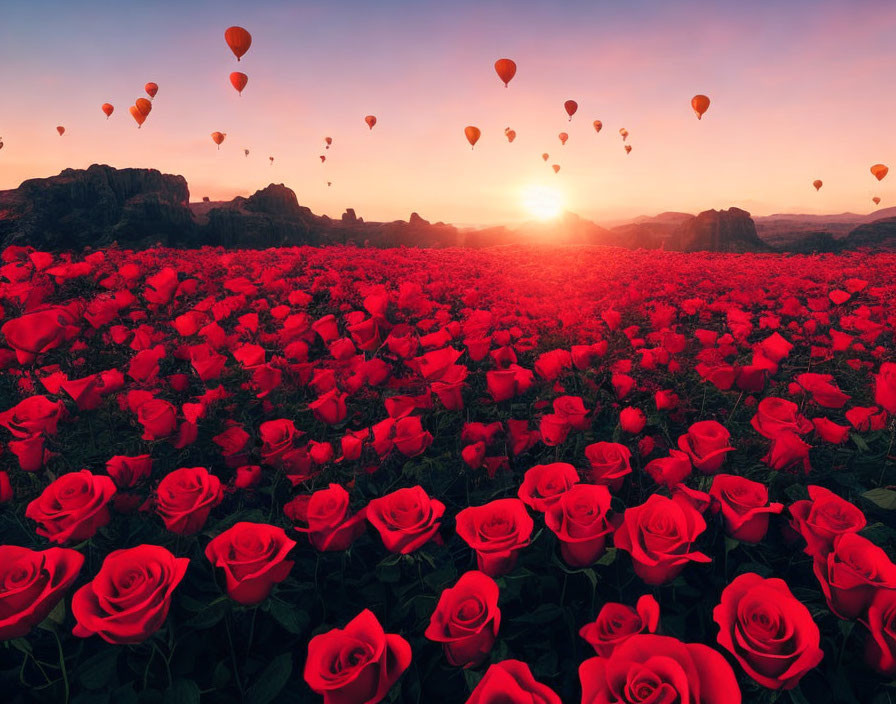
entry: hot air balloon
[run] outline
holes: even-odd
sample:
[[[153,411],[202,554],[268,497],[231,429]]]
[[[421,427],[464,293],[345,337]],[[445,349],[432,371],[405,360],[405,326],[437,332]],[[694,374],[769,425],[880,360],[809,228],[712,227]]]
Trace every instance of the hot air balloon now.
[[[240,95],[242,91],[246,86],[248,82],[248,77],[245,73],[239,72],[232,72],[229,77],[232,86],[237,90]]]
[[[602,127],[603,126],[601,121],[599,120],[594,120],[593,124],[595,131],[599,133],[601,131]]]
[[[331,186],[331,182],[329,181],[327,181],[327,186],[329,187]]]
[[[560,140],[562,145],[566,145],[565,144],[568,139],[568,134],[565,132],[560,132],[558,136],[559,140]]]
[[[567,100],[564,104],[565,109],[568,115],[570,120],[577,110],[578,106],[576,101],[572,100]]]
[[[60,125],[56,127],[57,133],[58,131],[59,136],[62,136],[63,135],[65,131],[65,127]]]
[[[252,39],[250,33],[241,27],[233,26],[225,30],[224,36],[226,42],[238,60],[247,52],[251,45]]]
[[[326,156],[324,155],[320,155],[320,159],[322,163],[326,161]]]
[[[372,115],[367,115],[364,120],[371,131],[377,122],[377,118]]]
[[[512,143],[516,137],[516,133],[513,129],[509,130],[505,133],[508,140],[508,142]]]
[[[154,98],[158,91],[158,85],[153,82],[147,82],[144,87],[145,92],[150,96],[150,100]]]
[[[875,205],[877,205],[879,204],[881,200],[880,197],[875,196],[875,197],[872,198],[872,200]],[[0,146],[2,146],[2,142],[0,142]]]
[[[145,116],[149,115],[152,109],[152,103],[148,100],[144,98],[138,98],[135,102],[135,107]]]
[[[552,167],[553,170],[555,174],[559,172],[560,168],[561,167],[557,164],[553,164]]]
[[[505,89],[516,73],[517,67],[514,61],[510,59],[503,58],[496,61],[494,66],[499,78],[505,83]]]
[[[625,141],[626,140],[629,133],[626,128],[622,128],[618,131],[622,137],[623,141]]]
[[[888,172],[888,167],[882,164],[874,164],[870,169],[871,173],[876,177],[878,181],[882,180],[886,176]]]
[[[481,133],[480,129],[474,126],[468,126],[464,128],[464,133],[471,146],[471,150],[475,145],[478,140],[479,140]]]
[[[625,147],[624,147],[627,154],[631,152],[632,148],[631,145],[625,145]]]
[[[822,187],[823,183],[820,179],[817,179],[813,181],[813,185],[817,191]]]
[[[102,112],[106,115],[107,119],[110,117],[114,110],[114,106],[108,103],[104,103],[101,107]]]
[[[332,142],[333,141],[331,137],[325,137],[326,149],[329,149]]]
[[[218,145],[218,150],[221,144],[224,140],[226,136],[226,133],[216,131],[211,133],[211,137],[214,142]]]
[[[274,158],[273,156],[269,156],[270,164],[272,166],[274,162]]]
[[[138,109],[136,105],[129,108],[130,113],[138,125],[138,130],[146,120],[146,115]]]
[[[247,158],[249,154],[250,153],[248,149],[244,149],[244,153]]]
[[[0,149],[4,148],[3,147],[2,137],[1,139],[0,137]]]
[[[549,155],[548,153],[544,153],[541,155],[544,162],[548,161]]]
[[[693,97],[691,101],[691,105],[699,120],[701,119],[703,114],[707,111],[710,104],[710,100],[706,95],[698,94]]]

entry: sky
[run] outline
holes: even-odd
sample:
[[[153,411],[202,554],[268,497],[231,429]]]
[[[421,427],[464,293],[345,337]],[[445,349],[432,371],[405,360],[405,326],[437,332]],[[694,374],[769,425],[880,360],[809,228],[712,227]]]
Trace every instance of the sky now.
[[[286,183],[312,211],[337,217],[349,206],[367,220],[407,219],[410,213],[462,225],[514,223],[532,219],[532,189],[559,199],[565,209],[601,223],[670,210],[690,212],[736,206],[755,214],[869,212],[877,195],[883,207],[896,205],[896,3],[889,0],[687,1],[610,0],[526,1],[331,0],[323,2],[11,0],[0,19],[0,189],[16,187],[23,180],[102,162],[117,167],[149,167],[186,176],[193,200],[244,197],[271,183]],[[140,130],[127,111],[150,80],[160,85],[151,113]],[[238,63],[222,37],[230,25],[244,26],[254,37],[250,51]],[[506,89],[492,67],[503,56],[516,61],[518,72]],[[689,106],[692,95],[707,94],[713,103],[699,122]],[[250,77],[241,97],[230,85],[229,72],[240,70]],[[473,150],[463,136],[465,125],[477,125],[483,134]],[[878,161],[895,171],[880,184],[868,170]],[[563,106],[566,99],[577,100],[579,110],[569,122]],[[631,154],[625,154],[619,128],[628,129]],[[211,140],[213,130],[227,133],[219,150]],[[106,101],[116,106],[108,122],[99,107]],[[373,131],[363,123],[366,114],[378,116]],[[512,145],[503,134],[507,126],[518,133]],[[570,135],[564,147],[556,137],[562,130]],[[591,125],[596,118],[604,123],[600,134]],[[816,193],[812,180],[825,182]]]

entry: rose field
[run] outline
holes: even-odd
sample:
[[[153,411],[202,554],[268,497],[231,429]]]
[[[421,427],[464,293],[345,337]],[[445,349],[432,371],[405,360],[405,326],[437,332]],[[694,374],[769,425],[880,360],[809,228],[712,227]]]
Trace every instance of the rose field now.
[[[0,273],[0,700],[85,704],[236,702],[582,704],[893,703],[896,689],[896,254],[862,252],[838,255],[694,254],[609,248],[516,246],[481,250],[327,247],[253,251],[150,249],[54,254],[17,246],[3,250]]]

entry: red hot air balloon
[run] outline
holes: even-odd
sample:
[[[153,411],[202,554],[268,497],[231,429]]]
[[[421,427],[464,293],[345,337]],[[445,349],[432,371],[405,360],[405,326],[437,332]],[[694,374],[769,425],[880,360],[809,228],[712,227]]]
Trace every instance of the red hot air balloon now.
[[[216,132],[211,133],[211,137],[214,142],[218,145],[218,150],[221,144],[224,140],[227,134],[218,131],[214,131]]]
[[[506,58],[503,58],[496,61],[494,67],[499,77],[504,83],[506,88],[516,73],[517,67],[514,61]]]
[[[152,103],[148,100],[144,98],[138,98],[135,102],[135,107],[145,116],[149,115],[152,109]]]
[[[627,129],[626,128],[622,128],[618,131],[622,137],[622,138],[624,142],[629,134],[629,133]]]
[[[229,77],[232,86],[237,90],[240,95],[242,91],[246,86],[248,82],[248,77],[245,73],[239,72],[232,72]]]
[[[150,99],[153,99],[157,93],[159,88],[157,84],[153,82],[149,82],[145,84],[144,90],[150,97]]]
[[[702,119],[702,115],[707,111],[710,105],[710,100],[707,96],[700,94],[693,96],[691,101],[691,105],[699,120]]]
[[[65,127],[60,125],[60,126],[55,127],[60,137],[65,133]]]
[[[269,156],[270,164],[272,166],[274,162],[274,158],[273,156]]]
[[[467,126],[464,130],[464,134],[471,145],[471,149],[475,146],[481,135],[480,129],[474,126]]]
[[[564,107],[569,117],[570,122],[572,117],[576,113],[578,106],[577,102],[573,100],[568,100],[564,102]]]
[[[598,133],[601,131],[602,127],[603,126],[601,121],[599,120],[594,120],[593,125],[596,132]]]
[[[561,132],[558,136],[559,140],[561,141],[561,145],[565,145],[568,139],[568,134],[565,132]]]
[[[818,179],[817,179],[813,181],[813,185],[817,191],[821,188],[823,184],[822,180]]]
[[[0,149],[4,148],[3,147],[2,137],[1,139],[0,137]]]
[[[249,154],[249,149],[244,149],[244,153],[247,158]]]
[[[236,57],[239,62],[241,58],[249,50],[252,40],[250,33],[243,28],[236,26],[232,26],[225,30],[224,36],[226,42]]]
[[[631,145],[625,145],[625,147],[624,147],[627,154],[631,152],[632,148]]]
[[[508,140],[511,144],[514,140],[516,136],[516,132],[514,130],[510,129],[505,133]]]
[[[870,169],[871,173],[876,177],[878,181],[882,180],[886,176],[888,172],[888,167],[882,164],[874,164]]]
[[[136,105],[129,108],[130,113],[138,125],[138,130],[146,120],[146,114],[140,111]]]
[[[101,107],[103,113],[106,115],[107,119],[113,114],[114,110],[114,106],[108,103],[104,103]]]
[[[872,200],[875,205],[879,205],[880,201],[881,201],[880,197],[875,196],[875,197],[872,198]],[[0,146],[2,146],[2,142],[0,142]]]
[[[373,115],[367,115],[364,120],[371,131],[377,122],[377,118]]]
[[[548,153],[544,153],[541,155],[544,162],[548,161],[549,155]]]
[[[322,163],[326,161],[326,156],[324,155],[320,155],[321,164]]]
[[[555,174],[559,172],[560,168],[561,167],[557,164],[553,164],[552,167],[553,170]]]
[[[331,137],[325,137],[326,149],[329,149],[333,141]]]

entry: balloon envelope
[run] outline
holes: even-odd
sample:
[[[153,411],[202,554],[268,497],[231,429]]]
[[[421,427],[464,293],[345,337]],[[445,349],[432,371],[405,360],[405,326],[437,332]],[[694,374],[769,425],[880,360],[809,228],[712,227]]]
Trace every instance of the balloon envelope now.
[[[144,123],[146,119],[146,115],[142,112],[135,106],[131,106],[129,109],[130,113],[138,125],[138,129]]]
[[[552,167],[554,173],[558,173],[560,169],[560,166],[556,164],[553,164]]]
[[[464,133],[471,146],[471,148],[475,146],[476,142],[479,140],[481,133],[480,129],[474,126],[468,126],[464,128]]]
[[[599,120],[594,120],[593,124],[595,131],[599,133],[601,131],[602,127],[603,126],[601,121]]]
[[[59,136],[62,136],[63,135],[65,131],[65,127],[60,125],[56,127],[57,133],[58,131]]]
[[[506,58],[503,58],[496,61],[494,66],[499,78],[504,82],[505,88],[515,75],[517,67],[514,61]]]
[[[876,206],[877,205],[879,204],[881,200],[880,197],[876,197],[876,196],[872,198],[872,200]],[[1,143],[0,143],[1,146],[3,144]]]
[[[710,104],[710,100],[706,95],[698,94],[693,97],[691,101],[691,105],[698,118],[698,120],[702,118],[702,115],[707,111]]]
[[[574,115],[578,108],[577,102],[573,100],[567,100],[564,104],[564,108],[569,116],[570,122],[573,115]]]
[[[146,83],[144,88],[146,93],[151,97],[149,98],[154,98],[158,91],[158,85],[153,82]]]
[[[509,130],[505,133],[509,142],[512,143],[516,137],[516,133],[513,129]]]
[[[110,117],[114,110],[114,106],[108,103],[104,103],[101,107],[103,113],[106,115],[107,119]]]
[[[248,156],[250,152],[249,151],[248,149],[244,149],[244,153],[246,157]]]
[[[623,139],[624,142],[629,134],[629,133],[626,128],[620,128],[619,132]]]
[[[324,155],[320,155],[320,159],[322,163],[326,161],[326,156]]]
[[[211,138],[220,148],[220,144],[225,140],[226,134],[218,131],[214,131],[216,132],[211,133]]]
[[[369,127],[371,131],[377,122],[377,118],[373,115],[367,115],[364,119],[366,123]]]
[[[627,154],[631,152],[632,148],[631,145],[625,145],[625,150]]]
[[[562,145],[566,145],[565,144],[568,139],[568,134],[565,132],[561,132],[558,136],[560,141]]]
[[[225,30],[224,36],[226,42],[238,60],[247,52],[251,45],[252,39],[250,33],[243,28],[238,26],[232,26]]]
[[[543,161],[547,161],[549,157],[549,154],[547,153],[543,153],[542,156]]]
[[[886,176],[888,172],[888,167],[882,164],[874,164],[870,169],[871,173],[876,177],[878,181],[882,180]]]
[[[240,94],[246,86],[248,82],[248,77],[245,73],[239,72],[232,72],[229,77],[232,85]]]
[[[817,179],[813,181],[813,185],[817,191],[822,187],[823,183],[821,180]]]
[[[135,106],[144,116],[148,116],[152,109],[152,103],[145,98],[138,98],[135,102]]]

